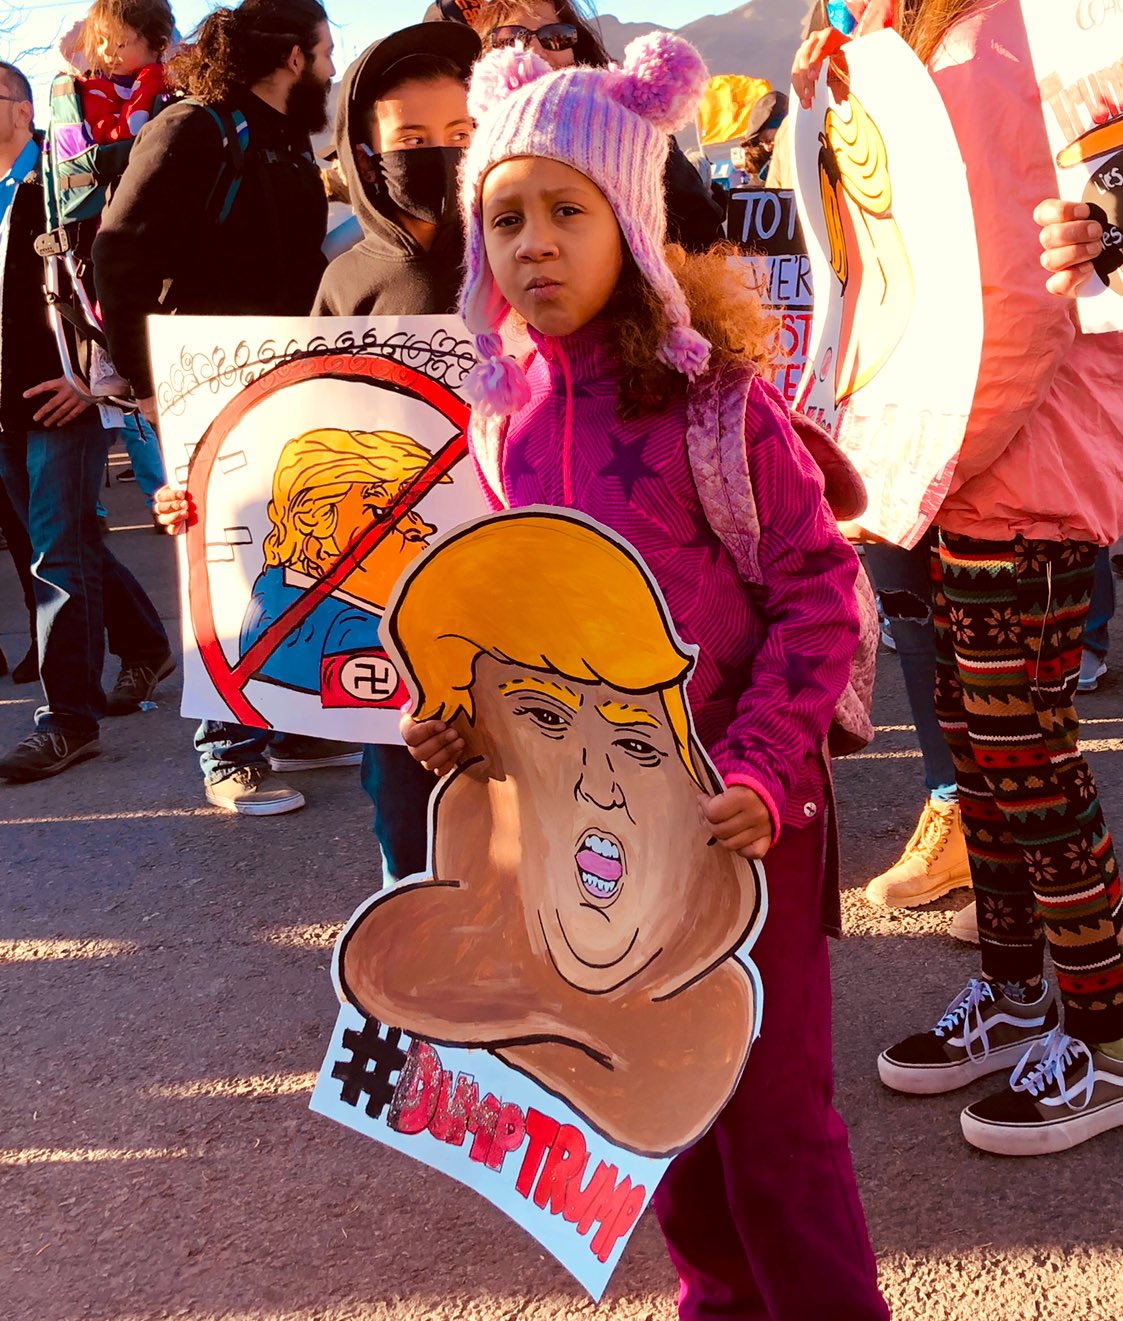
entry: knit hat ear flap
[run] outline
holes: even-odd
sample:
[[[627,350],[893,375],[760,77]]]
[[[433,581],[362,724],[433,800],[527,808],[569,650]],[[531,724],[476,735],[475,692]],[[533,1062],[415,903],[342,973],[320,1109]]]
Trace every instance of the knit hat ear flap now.
[[[541,57],[519,45],[490,50],[473,67],[468,96],[469,114],[477,121],[523,87],[550,73],[552,69]]]
[[[669,134],[681,130],[692,118],[709,79],[707,67],[697,50],[682,38],[664,31],[654,31],[632,41],[625,50],[624,65],[616,71],[608,92],[616,101]]]

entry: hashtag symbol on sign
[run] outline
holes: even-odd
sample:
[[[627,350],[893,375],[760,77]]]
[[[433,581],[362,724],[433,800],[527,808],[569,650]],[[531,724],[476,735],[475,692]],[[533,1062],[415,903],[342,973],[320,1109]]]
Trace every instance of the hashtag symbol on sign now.
[[[377,1120],[393,1097],[398,1074],[408,1057],[400,1044],[402,1034],[399,1028],[386,1028],[377,1020],[368,1017],[361,1031],[346,1029],[342,1036],[343,1049],[350,1053],[350,1058],[338,1061],[332,1068],[332,1077],[342,1082],[341,1101],[357,1107],[366,1096],[365,1114]]]

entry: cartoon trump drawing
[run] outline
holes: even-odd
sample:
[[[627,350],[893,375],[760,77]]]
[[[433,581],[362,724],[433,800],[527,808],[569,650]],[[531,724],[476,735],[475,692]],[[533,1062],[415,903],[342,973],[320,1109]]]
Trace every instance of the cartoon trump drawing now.
[[[416,717],[453,723],[467,745],[461,764],[437,788],[431,804],[430,875],[384,891],[356,914],[337,946],[335,972],[339,993],[366,1014],[431,1042],[484,1048],[565,1100],[611,1141],[644,1155],[671,1155],[705,1132],[737,1084],[760,1018],[757,976],[745,955],[764,915],[763,871],[712,843],[698,810],[698,795],[720,792],[720,781],[694,736],[685,690],[694,656],[676,636],[661,595],[635,551],[600,525],[564,510],[532,508],[495,515],[452,532],[413,563],[397,589],[385,621],[384,644],[410,687]]]
[[[884,366],[902,338],[913,311],[915,287],[913,273],[893,209],[892,185],[885,142],[876,124],[856,96],[849,95],[826,111],[819,158],[820,190],[830,248],[831,266],[843,289],[842,314],[835,368],[835,400],[839,405],[868,384]]]
[[[271,528],[263,544],[264,568],[254,584],[242,626],[239,648],[243,654],[294,601],[298,600],[372,522],[386,515],[393,500],[433,459],[429,451],[408,436],[386,431],[369,433],[326,428],[307,432],[284,445],[275,470],[268,512]],[[380,653],[379,623],[393,588],[405,567],[424,549],[435,529],[412,510],[398,518],[369,554],[358,561],[339,588],[318,604],[263,663],[256,677],[303,692],[322,694],[347,657]]]

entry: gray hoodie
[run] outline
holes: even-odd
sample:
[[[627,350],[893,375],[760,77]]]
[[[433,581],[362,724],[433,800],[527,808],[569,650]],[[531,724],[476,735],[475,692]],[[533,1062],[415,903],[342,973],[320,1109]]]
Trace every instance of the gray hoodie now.
[[[419,50],[417,36],[429,30],[433,54],[442,54],[451,28],[456,35],[453,39],[463,45],[471,31],[457,24],[425,23],[392,35],[372,45],[347,69],[341,84],[335,141],[340,163],[350,187],[353,208],[363,231],[362,241],[330,262],[321,282],[312,312],[322,315],[406,315],[449,314],[455,311],[462,270],[464,244],[459,218],[440,227],[432,247],[425,250],[397,219],[392,204],[372,201],[361,181],[355,157],[359,143],[368,143],[370,103],[362,93],[362,83],[369,87],[381,68]]]

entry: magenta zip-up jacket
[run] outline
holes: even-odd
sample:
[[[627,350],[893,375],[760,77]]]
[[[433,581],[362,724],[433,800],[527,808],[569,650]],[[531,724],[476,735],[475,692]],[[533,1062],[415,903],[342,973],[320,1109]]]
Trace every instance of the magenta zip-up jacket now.
[[[531,334],[537,349],[527,369],[531,401],[509,420],[498,459],[502,490],[492,490],[480,473],[487,497],[495,509],[541,504],[565,507],[590,515],[623,537],[643,556],[665,597],[681,638],[700,650],[687,690],[697,733],[727,785],[745,784],[762,796],[776,831],[808,825],[824,811],[829,793],[821,752],[836,702],[845,685],[859,632],[854,588],[858,564],[825,503],[820,471],[791,428],[786,406],[775,388],[757,378],[749,393],[745,433],[759,518],[762,589],[748,588],[705,517],[687,456],[685,398],[654,414],[623,422],[617,415],[618,374],[603,323],[595,322],[563,340]]]

